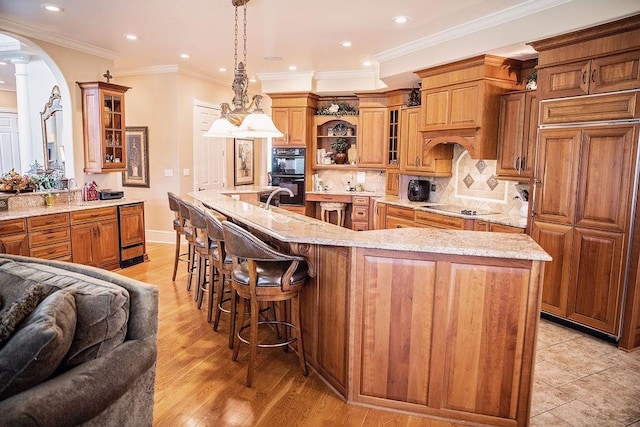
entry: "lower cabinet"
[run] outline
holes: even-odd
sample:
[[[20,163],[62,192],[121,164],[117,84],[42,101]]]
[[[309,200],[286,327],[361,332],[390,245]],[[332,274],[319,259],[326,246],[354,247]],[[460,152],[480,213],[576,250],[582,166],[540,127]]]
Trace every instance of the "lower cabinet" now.
[[[119,267],[119,232],[117,216],[117,207],[98,208],[72,212],[70,217],[71,225],[72,260],[75,263],[83,264],[111,270]]]
[[[0,253],[18,255],[28,256],[29,254],[27,235],[27,227],[25,219],[21,218],[19,219],[15,219],[0,221]]]
[[[355,231],[365,231],[370,229],[369,212],[370,214],[369,203],[369,196],[352,196],[352,209],[351,213],[352,225],[352,229]]]
[[[119,228],[120,242],[120,262],[121,266],[128,266],[142,261],[146,252],[145,247],[144,203],[137,203],[135,204],[119,206],[118,209],[120,229]]]
[[[415,218],[416,226],[422,227],[443,229],[466,230],[474,230],[474,220],[438,214],[430,212],[417,210],[415,213]]]
[[[518,227],[484,221],[480,220],[476,220],[474,228],[475,231],[481,231],[511,233],[521,234],[525,233],[525,228]]]
[[[388,205],[386,209],[385,222],[385,228],[389,229],[394,228],[401,228],[414,227],[414,210],[410,208],[405,208],[397,206],[392,205]]]
[[[54,259],[64,261],[71,261],[71,244],[69,222],[69,213],[58,213],[27,218],[28,237],[29,247],[29,256],[37,258],[48,259]]]

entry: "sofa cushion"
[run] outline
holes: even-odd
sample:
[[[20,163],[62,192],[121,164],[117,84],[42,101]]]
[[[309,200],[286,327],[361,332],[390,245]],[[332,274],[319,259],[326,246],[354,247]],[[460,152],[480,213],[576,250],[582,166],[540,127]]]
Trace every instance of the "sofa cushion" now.
[[[75,336],[70,349],[60,369],[64,370],[101,356],[121,344],[126,337],[129,312],[129,294],[127,290],[121,287],[99,279],[82,274],[46,265],[15,262],[0,263],[0,272],[4,271],[30,280],[73,292],[76,301],[77,325]]]
[[[71,346],[76,327],[76,306],[73,294],[65,291],[58,291],[44,299],[37,307],[20,325],[12,337],[0,351],[0,400],[4,399],[36,385],[47,379],[58,367]]]
[[[20,322],[33,312],[40,301],[50,293],[51,287],[39,283],[35,283],[28,286],[22,296],[15,301],[5,310],[0,314],[0,349],[7,342]]]

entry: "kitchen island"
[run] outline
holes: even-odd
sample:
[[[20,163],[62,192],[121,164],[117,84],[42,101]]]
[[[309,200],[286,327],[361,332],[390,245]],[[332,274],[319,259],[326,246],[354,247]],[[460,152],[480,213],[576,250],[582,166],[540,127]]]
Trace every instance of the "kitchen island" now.
[[[196,201],[219,212],[281,248],[305,256],[310,266],[311,279],[301,298],[305,350],[309,363],[332,388],[350,403],[406,412],[453,422],[461,421],[487,425],[527,425],[529,418],[537,328],[539,319],[541,277],[545,262],[551,259],[528,235],[410,228],[356,232],[280,209],[267,210],[210,191],[192,194]]]

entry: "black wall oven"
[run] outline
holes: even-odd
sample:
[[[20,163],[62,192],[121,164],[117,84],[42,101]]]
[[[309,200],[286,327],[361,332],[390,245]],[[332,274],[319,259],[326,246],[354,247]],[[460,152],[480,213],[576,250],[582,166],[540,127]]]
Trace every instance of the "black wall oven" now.
[[[306,148],[286,148],[274,147],[272,150],[272,160],[271,183],[272,185],[290,189],[294,193],[294,197],[290,197],[287,193],[281,193],[275,197],[279,197],[279,203],[283,205],[304,205],[305,197],[305,160]]]

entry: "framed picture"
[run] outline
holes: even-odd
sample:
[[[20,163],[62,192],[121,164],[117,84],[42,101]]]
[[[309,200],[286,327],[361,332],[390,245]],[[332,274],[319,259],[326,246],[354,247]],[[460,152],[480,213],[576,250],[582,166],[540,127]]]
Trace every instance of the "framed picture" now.
[[[127,169],[122,174],[122,185],[133,187],[150,187],[149,180],[149,162],[148,139],[148,127],[126,127],[126,149]]]
[[[254,139],[235,139],[234,144],[234,185],[245,185],[254,183]]]

